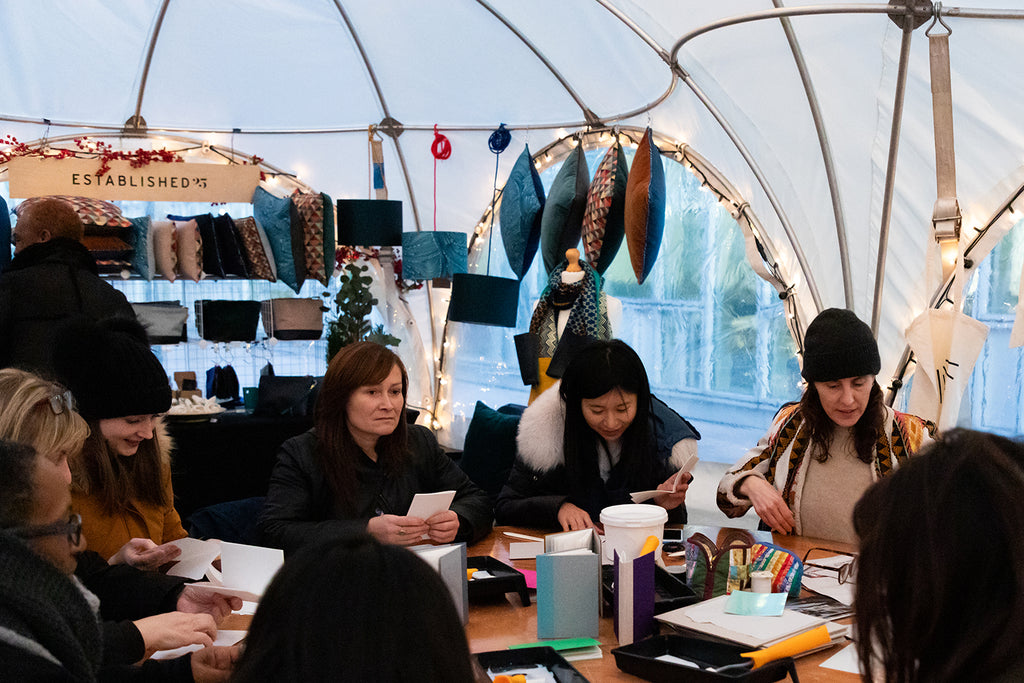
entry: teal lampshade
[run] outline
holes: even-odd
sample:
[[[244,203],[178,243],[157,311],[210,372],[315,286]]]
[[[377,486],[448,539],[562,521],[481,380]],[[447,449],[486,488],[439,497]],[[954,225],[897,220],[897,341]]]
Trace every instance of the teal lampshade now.
[[[519,280],[478,274],[458,273],[452,277],[452,288],[448,314],[448,321],[507,327],[515,327],[517,318],[519,291]]]
[[[394,200],[339,199],[337,203],[337,243],[350,246],[402,246],[402,202]]]
[[[467,234],[462,232],[434,231],[406,232],[402,234],[402,278],[409,280],[428,280],[436,278],[450,278],[457,273],[465,273],[468,267]]]

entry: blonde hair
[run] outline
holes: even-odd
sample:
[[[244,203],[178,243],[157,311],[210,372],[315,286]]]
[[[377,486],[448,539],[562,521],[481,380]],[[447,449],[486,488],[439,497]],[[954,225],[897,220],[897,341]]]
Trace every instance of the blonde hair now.
[[[45,456],[64,453],[71,458],[78,454],[90,433],[88,424],[64,399],[66,390],[61,386],[19,369],[7,368],[0,370],[0,438],[23,443],[34,447],[39,454]],[[60,413],[53,412],[54,401],[59,401]]]

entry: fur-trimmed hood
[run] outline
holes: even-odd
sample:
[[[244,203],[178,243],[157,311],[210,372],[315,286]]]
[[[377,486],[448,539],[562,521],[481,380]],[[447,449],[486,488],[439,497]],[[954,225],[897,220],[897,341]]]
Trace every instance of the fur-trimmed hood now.
[[[565,407],[559,392],[560,379],[534,400],[525,410],[520,421],[516,439],[518,456],[525,465],[538,472],[544,473],[564,464],[563,444],[565,425]],[[655,421],[655,439],[658,445],[656,456],[663,460],[668,460],[675,470],[681,468],[697,450],[697,440],[701,437],[691,425],[666,406],[664,411],[658,410],[660,402],[652,398],[652,413],[658,411]],[[686,447],[674,447],[684,441]],[[669,425],[670,421],[680,423]]]

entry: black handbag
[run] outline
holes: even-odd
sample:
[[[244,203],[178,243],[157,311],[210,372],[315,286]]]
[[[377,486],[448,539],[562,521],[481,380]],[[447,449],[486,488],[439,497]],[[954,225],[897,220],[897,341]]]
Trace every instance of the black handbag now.
[[[322,378],[310,376],[287,376],[265,375],[259,379],[257,403],[253,414],[267,416],[294,416],[298,417],[312,415]]]
[[[201,338],[214,342],[255,341],[261,306],[259,301],[207,300],[195,300],[195,309],[197,330]]]

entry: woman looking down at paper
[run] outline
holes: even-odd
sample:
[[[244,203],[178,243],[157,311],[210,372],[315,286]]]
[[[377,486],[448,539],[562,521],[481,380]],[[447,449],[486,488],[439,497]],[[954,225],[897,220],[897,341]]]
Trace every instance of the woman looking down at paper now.
[[[80,414],[88,421],[90,433],[80,453],[70,458],[73,504],[83,520],[83,528],[92,549],[108,560],[126,559],[130,563],[155,568],[179,552],[173,547],[156,547],[187,536],[173,502],[170,460],[172,445],[161,417],[171,406],[171,391],[165,370],[150,349],[146,331],[135,319],[111,318],[97,322],[82,320],[68,324],[58,332],[54,349],[54,364],[59,380],[70,390]],[[73,409],[70,401],[62,404],[57,396],[53,408]],[[126,551],[117,552],[132,541]]]
[[[540,395],[523,413],[517,436],[517,456],[511,473],[496,502],[495,514],[499,524],[571,530],[596,527],[601,508],[630,502],[630,492],[658,489],[666,492],[652,500],[668,510],[670,523],[686,523],[685,494],[692,475],[685,473],[676,481],[681,467],[693,468],[699,434],[688,422],[651,395],[646,371],[637,353],[620,340],[594,342],[579,350],[567,367],[560,382]]]
[[[424,427],[407,424],[405,413],[408,378],[400,358],[387,348],[371,342],[360,342],[346,346],[331,360],[316,402],[313,430],[282,443],[258,527],[266,543],[290,553],[306,543],[366,530],[381,541],[402,545],[422,544],[425,533],[432,542],[473,541],[489,533],[493,517],[486,493],[477,487],[439,447],[434,435]],[[451,508],[424,519],[406,516],[415,494],[455,490]]]
[[[854,599],[858,653],[865,680],[911,683],[958,683],[962,681],[1010,682],[1024,680],[1024,618],[1024,496],[1024,446],[1001,436],[954,428],[896,472],[868,489],[854,509],[853,517],[860,544]]]
[[[871,483],[891,473],[931,440],[932,424],[912,415],[897,412],[884,404],[882,392],[875,379],[881,365],[878,347],[869,326],[848,310],[832,308],[821,312],[809,325],[805,336],[802,375],[808,384],[800,401],[780,408],[767,435],[722,477],[717,492],[718,507],[729,517],[740,517],[753,506],[765,529],[855,543],[851,514],[855,503]]]

